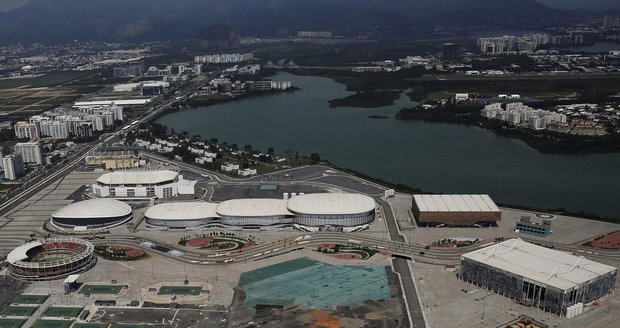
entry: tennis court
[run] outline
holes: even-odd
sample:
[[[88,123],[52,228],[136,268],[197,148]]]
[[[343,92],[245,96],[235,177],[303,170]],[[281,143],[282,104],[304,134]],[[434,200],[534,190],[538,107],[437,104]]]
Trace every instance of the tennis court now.
[[[119,294],[123,287],[122,285],[85,285],[80,289],[79,293],[84,294]]]
[[[62,320],[39,320],[31,327],[34,328],[70,328],[70,327],[73,322],[74,321]]]
[[[0,328],[19,328],[23,326],[26,321],[26,319],[0,319]]]
[[[34,306],[29,307],[23,306],[7,306],[0,314],[0,315],[13,316],[17,316],[28,317],[32,315],[37,309],[39,307],[32,307]]]
[[[200,295],[202,291],[202,287],[200,286],[161,286],[158,292],[158,295]]]
[[[45,311],[44,316],[51,317],[78,317],[80,313],[81,313],[83,308],[81,307],[50,307]]]
[[[50,295],[32,295],[23,294],[16,296],[14,300],[11,302],[18,304],[42,304],[46,301],[49,296]]]

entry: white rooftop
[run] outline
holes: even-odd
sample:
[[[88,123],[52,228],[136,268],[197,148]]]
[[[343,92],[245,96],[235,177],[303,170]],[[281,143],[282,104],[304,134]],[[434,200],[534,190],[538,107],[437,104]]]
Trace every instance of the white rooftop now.
[[[215,203],[201,202],[174,202],[170,203],[163,203],[152,206],[144,213],[145,217],[162,220],[196,220],[219,217],[216,210],[219,205]]]
[[[500,210],[491,198],[487,195],[423,195],[422,194],[413,196],[416,203],[421,212],[499,212]]]
[[[356,214],[368,212],[375,209],[375,202],[373,198],[361,194],[345,193],[316,193],[310,194],[299,195],[289,199],[288,204],[288,209],[293,212],[304,214],[329,215],[335,215]]]
[[[57,218],[90,218],[95,219],[99,218],[120,217],[128,215],[132,212],[131,207],[125,203],[114,199],[108,199],[103,198],[99,199],[93,199],[76,202],[68,205],[58,210],[52,214],[52,217]]]
[[[525,242],[520,239],[511,239],[506,241],[465,254],[460,258],[465,258],[485,264],[532,280],[550,286],[563,290],[569,289],[591,280],[601,275],[618,270],[614,267],[591,261],[583,257],[579,257],[563,252]]]
[[[19,246],[12,250],[7,256],[7,260],[10,264],[14,264],[20,261],[24,261],[24,260],[28,259],[27,252],[29,250],[35,247],[41,246],[43,245],[41,242],[37,241],[33,241]]]
[[[287,201],[280,199],[261,199],[257,198],[255,199],[234,199],[221,202],[217,207],[217,213],[222,216],[253,217],[288,215],[292,215],[287,208]]]
[[[97,182],[108,185],[115,184],[113,185],[124,184],[130,185],[141,184],[154,184],[172,180],[178,177],[178,173],[170,170],[163,170],[161,171],[117,171],[104,174],[97,179]]]

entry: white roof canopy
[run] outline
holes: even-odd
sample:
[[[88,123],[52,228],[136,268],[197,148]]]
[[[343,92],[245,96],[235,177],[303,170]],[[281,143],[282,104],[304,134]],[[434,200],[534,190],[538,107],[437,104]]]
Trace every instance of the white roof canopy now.
[[[579,257],[563,252],[525,242],[520,239],[512,239],[462,255],[462,257],[494,267],[529,279],[542,284],[565,290],[572,288],[591,280],[601,275],[615,271],[615,267],[591,261],[583,257]]]

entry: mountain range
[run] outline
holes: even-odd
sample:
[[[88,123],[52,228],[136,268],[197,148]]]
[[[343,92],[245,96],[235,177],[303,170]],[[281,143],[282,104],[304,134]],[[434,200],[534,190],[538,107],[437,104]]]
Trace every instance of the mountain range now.
[[[270,36],[294,35],[298,30],[331,30],[337,34],[354,35],[365,33],[381,37],[405,37],[414,30],[436,26],[482,26],[494,28],[535,28],[580,17],[584,12],[551,8],[534,0],[296,0],[63,0],[3,0],[4,5],[11,5],[12,10],[0,13],[0,42],[62,42],[74,40],[131,41],[195,38],[210,38],[205,33],[205,27],[212,25],[228,25],[239,35]],[[540,0],[550,2],[561,0]]]

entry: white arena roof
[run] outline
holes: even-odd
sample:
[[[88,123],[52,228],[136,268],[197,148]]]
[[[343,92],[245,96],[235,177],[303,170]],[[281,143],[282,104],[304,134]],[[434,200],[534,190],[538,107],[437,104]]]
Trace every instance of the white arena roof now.
[[[128,99],[106,100],[97,101],[79,102],[75,102],[74,107],[83,107],[111,105],[114,104],[120,106],[135,106],[144,105],[150,102],[152,100],[149,98],[145,99]]]
[[[525,242],[520,239],[512,239],[462,255],[462,257],[494,267],[532,280],[550,286],[563,290],[569,289],[591,280],[599,276],[617,270],[614,267],[592,261],[566,253]]]
[[[219,205],[215,203],[201,202],[174,202],[170,203],[163,203],[152,206],[144,214],[147,218],[159,220],[169,220],[173,221],[180,220],[198,220],[210,218],[219,217],[216,210]]]
[[[269,216],[292,215],[287,208],[287,201],[280,199],[261,199],[258,198],[254,199],[234,199],[221,202],[217,207],[217,213],[222,216],[247,217],[260,217]]]
[[[500,210],[491,198],[487,195],[413,195],[414,199],[418,207],[421,212],[499,212]]]
[[[97,179],[97,182],[106,185],[113,185],[126,184],[130,185],[141,184],[154,184],[172,180],[178,177],[178,173],[170,170],[163,170],[161,171],[118,171],[104,174]]]
[[[306,194],[296,196],[288,200],[288,209],[293,212],[304,214],[329,215],[333,215],[356,214],[368,212],[374,210],[376,206],[373,198],[364,195],[348,193],[317,193],[313,194]]]
[[[7,255],[7,261],[11,264],[28,259],[27,252],[29,250],[35,247],[43,245],[41,242],[37,241],[33,241],[19,246],[17,247]]]
[[[92,218],[94,219],[99,218],[122,217],[131,214],[132,210],[130,206],[123,202],[113,199],[108,199],[103,198],[99,199],[93,199],[76,202],[68,205],[58,210],[52,214],[52,217],[57,218]]]

